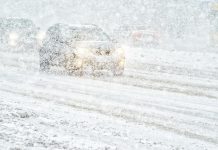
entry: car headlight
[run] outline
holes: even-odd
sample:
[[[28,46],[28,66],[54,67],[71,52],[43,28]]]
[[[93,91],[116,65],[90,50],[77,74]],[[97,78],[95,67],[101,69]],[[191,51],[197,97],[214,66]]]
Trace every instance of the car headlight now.
[[[45,32],[41,31],[36,35],[36,38],[39,40],[43,40],[45,38],[46,34]]]
[[[9,34],[9,39],[12,40],[16,40],[20,37],[19,36],[17,33],[13,32]]]
[[[83,64],[83,60],[82,59],[78,59],[75,61],[75,65],[78,67],[81,67]]]
[[[9,45],[12,46],[16,46],[17,45],[17,41],[19,37],[19,35],[17,33],[13,32],[9,34]]]
[[[118,55],[120,56],[124,56],[125,55],[125,51],[122,49],[120,48],[116,50]]]
[[[88,55],[89,51],[87,48],[77,48],[76,53],[77,51],[78,56],[83,57],[84,57]]]
[[[36,36],[36,38],[39,44],[42,44],[42,42],[45,38],[46,36],[46,32],[40,31]]]
[[[125,59],[123,57],[119,62],[119,66],[122,67],[125,65]]]

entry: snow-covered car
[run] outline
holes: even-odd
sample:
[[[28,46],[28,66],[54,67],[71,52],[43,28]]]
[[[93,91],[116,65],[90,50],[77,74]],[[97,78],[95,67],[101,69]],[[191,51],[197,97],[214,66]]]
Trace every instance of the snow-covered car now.
[[[213,31],[210,35],[210,41],[212,46],[217,47],[218,47],[218,29],[217,31]]]
[[[212,46],[218,47],[218,2],[214,3],[216,2],[210,4],[211,9],[210,10],[210,16],[212,27],[211,26],[210,41]]]
[[[132,46],[144,46],[142,47],[151,46],[156,46],[160,45],[160,32],[158,32],[157,28],[156,30],[151,27],[138,25],[132,25],[128,26],[121,26],[117,29],[115,29],[114,33],[114,37],[120,42],[129,45],[129,44]]]
[[[137,31],[132,31],[131,36],[131,38],[133,46],[155,46],[159,45],[159,41],[160,39],[158,33],[154,32],[156,31],[150,30],[135,30]]]
[[[100,28],[94,25],[73,25],[59,24],[55,24],[48,29],[44,43],[40,51],[40,67],[41,71],[48,71],[52,68],[58,68],[62,67],[69,73],[82,75],[85,72],[89,70],[93,73],[97,71],[103,71],[103,70],[112,72],[115,75],[122,75],[124,71],[125,57],[124,50],[116,46],[116,45],[104,31]]]
[[[39,30],[39,29],[31,20],[19,18],[0,18],[0,44],[6,48],[10,48],[9,49],[15,51],[30,51],[39,48],[41,42],[43,38],[42,34]]]

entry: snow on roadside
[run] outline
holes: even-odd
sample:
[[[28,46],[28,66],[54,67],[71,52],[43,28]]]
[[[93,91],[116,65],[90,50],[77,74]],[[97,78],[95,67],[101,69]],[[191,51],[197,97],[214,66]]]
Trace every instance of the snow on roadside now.
[[[27,63],[34,60],[33,65],[37,66],[37,56],[28,57],[29,55],[14,54],[12,55],[8,52],[1,52],[0,79],[0,146],[5,149],[14,149],[18,148],[25,149],[83,149],[119,149],[130,150],[135,149],[139,150],[150,149],[217,149],[217,112],[217,78],[212,70],[208,70],[205,64],[199,69],[207,73],[187,80],[186,79],[191,75],[185,71],[189,69],[195,72],[195,67],[186,65],[186,61],[175,63],[175,67],[184,67],[184,74],[175,75],[176,69],[169,73],[170,67],[166,65],[173,60],[179,60],[179,53],[170,59],[156,59],[164,57],[161,55],[151,54],[145,55],[148,59],[143,60],[156,63],[159,68],[163,65],[170,76],[166,79],[162,70],[157,68],[150,72],[153,69],[133,68],[135,69],[127,68],[125,76],[120,78],[110,78],[94,79],[79,78],[46,74],[41,74],[37,71],[27,71],[31,66]],[[158,75],[151,78],[151,73]],[[211,68],[216,67],[212,62]],[[134,60],[138,57],[132,57]],[[23,67],[26,62],[27,66]]]
[[[185,69],[200,70],[214,72],[218,72],[218,66],[217,68],[218,60],[218,53],[216,52],[209,52],[201,50],[197,51],[191,51],[185,50],[187,51],[170,50],[164,49],[144,48],[136,48],[124,47],[125,51],[126,49],[127,60],[130,65],[138,68],[138,69],[142,69],[148,64],[160,66],[184,68]],[[137,65],[142,66],[139,68],[137,66]]]
[[[217,104],[216,100],[198,97],[184,96],[175,93],[173,94],[118,84],[88,79],[82,79],[71,77],[64,77],[49,75],[41,75],[6,71],[0,75],[1,86],[0,95],[1,118],[2,122],[0,132],[4,136],[0,143],[8,143],[4,146],[11,146],[14,141],[16,146],[28,149],[35,147],[45,149],[65,149],[126,149],[124,150],[133,149],[202,149],[216,149],[217,143],[217,125],[216,108]],[[78,121],[86,123],[78,123]],[[68,122],[63,124],[60,122]]]
[[[172,132],[164,131],[154,127],[144,126],[143,124],[126,121],[122,119],[112,117],[99,114],[99,113],[77,109],[64,105],[60,105],[53,102],[38,101],[37,99],[30,98],[10,93],[0,91],[0,101],[1,99],[0,108],[1,113],[0,136],[0,142],[1,148],[8,149],[60,149],[103,150],[113,150],[117,149],[122,150],[129,150],[136,149],[140,150],[149,149],[167,149],[165,150],[174,149],[216,149],[216,145],[211,144],[177,135]]]

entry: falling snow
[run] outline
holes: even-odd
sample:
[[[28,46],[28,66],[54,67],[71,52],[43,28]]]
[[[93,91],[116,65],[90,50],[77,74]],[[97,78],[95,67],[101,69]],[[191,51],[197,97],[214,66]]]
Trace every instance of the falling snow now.
[[[209,150],[218,150],[218,31],[218,0],[212,0],[107,0],[0,0],[0,149],[12,150],[25,149],[61,149],[84,150],[194,150],[200,149]]]

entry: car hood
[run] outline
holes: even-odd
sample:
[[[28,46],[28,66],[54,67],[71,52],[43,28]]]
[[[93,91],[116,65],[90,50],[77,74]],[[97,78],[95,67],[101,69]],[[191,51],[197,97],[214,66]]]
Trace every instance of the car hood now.
[[[78,41],[80,42],[76,42],[76,47],[79,48],[85,48],[99,50],[103,50],[107,51],[110,50],[114,50],[115,48],[114,44],[112,43],[114,42],[106,41]]]

